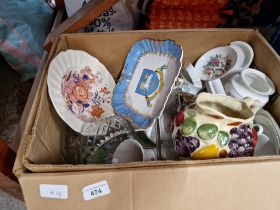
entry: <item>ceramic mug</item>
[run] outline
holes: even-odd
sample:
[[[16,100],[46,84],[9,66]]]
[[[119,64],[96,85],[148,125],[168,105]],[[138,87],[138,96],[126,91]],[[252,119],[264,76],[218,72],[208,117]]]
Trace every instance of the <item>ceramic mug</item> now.
[[[128,139],[124,141],[116,148],[116,149],[113,155],[113,158],[112,163],[126,163],[130,162],[147,161],[151,161],[156,160],[156,155],[154,149],[149,149],[143,148],[143,146],[137,141],[132,139]]]

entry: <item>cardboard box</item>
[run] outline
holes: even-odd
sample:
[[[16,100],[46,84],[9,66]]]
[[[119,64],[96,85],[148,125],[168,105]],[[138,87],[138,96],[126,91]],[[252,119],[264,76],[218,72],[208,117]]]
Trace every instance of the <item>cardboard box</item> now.
[[[240,29],[211,29],[207,30],[182,30],[138,31],[125,32],[63,35],[55,41],[44,69],[44,74],[33,102],[14,167],[14,172],[17,176],[22,187],[26,204],[29,210],[70,209],[108,209],[123,210],[204,209],[279,209],[278,194],[280,186],[280,156],[274,156],[218,159],[210,160],[162,161],[133,163],[114,165],[56,165],[61,162],[60,153],[60,140],[67,132],[67,127],[56,113],[48,96],[46,80],[48,65],[52,58],[61,51],[68,49],[76,49],[83,50],[98,58],[107,68],[115,78],[118,78],[122,70],[125,58],[131,47],[136,41],[145,38],[174,40],[183,47],[184,52],[183,63],[187,61],[193,62],[206,51],[217,46],[226,45],[230,42],[236,40],[246,41],[253,47],[255,54],[254,63],[257,68],[264,71],[273,81],[278,91],[280,87],[280,61],[279,57],[257,30]],[[101,186],[104,196],[89,200],[86,198],[93,198],[100,192],[90,191],[91,195],[84,195],[83,188],[102,181],[106,181],[109,186]],[[280,102],[279,97],[267,107],[277,121],[280,122]],[[50,184],[46,186],[41,184]]]

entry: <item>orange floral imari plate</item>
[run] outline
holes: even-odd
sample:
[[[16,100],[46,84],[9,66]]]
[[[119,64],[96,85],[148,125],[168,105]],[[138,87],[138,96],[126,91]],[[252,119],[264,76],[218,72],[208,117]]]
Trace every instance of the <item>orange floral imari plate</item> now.
[[[114,111],[111,104],[112,95],[115,87],[115,82],[112,76],[103,64],[99,62],[96,58],[83,51],[75,50],[68,50],[58,54],[51,62],[49,68],[47,81],[49,94],[55,109],[61,118],[74,130],[84,135],[93,135],[96,133],[90,133],[92,130],[84,130],[82,125],[92,123],[93,125],[103,119],[114,115]]]

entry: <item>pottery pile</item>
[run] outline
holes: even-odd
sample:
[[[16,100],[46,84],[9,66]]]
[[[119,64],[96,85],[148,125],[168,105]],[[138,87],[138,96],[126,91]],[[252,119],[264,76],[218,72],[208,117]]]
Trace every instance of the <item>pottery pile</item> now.
[[[255,100],[255,102],[260,109],[265,106],[269,99],[270,95],[274,94],[275,88],[273,83],[270,78],[261,71],[250,67],[252,64],[254,56],[254,52],[252,48],[248,43],[241,41],[235,41],[226,46],[217,47],[205,52],[196,62],[194,66],[190,63],[186,63],[182,69],[180,84],[179,88],[184,94],[194,98],[188,102],[186,108],[196,99],[196,105],[198,105],[199,93],[206,90],[202,88],[205,87],[207,92],[214,94],[212,97],[222,97],[226,95],[241,101],[246,101],[248,97]],[[177,143],[175,149],[179,150],[183,156],[191,156],[191,158],[200,159],[208,158],[213,155],[213,157],[222,156],[226,154],[231,157],[247,156],[267,154],[279,154],[278,143],[271,146],[269,151],[263,147],[273,141],[272,136],[276,136],[275,133],[279,128],[274,126],[274,130],[263,125],[252,127],[255,116],[253,117],[250,129],[243,133],[244,128],[234,128],[227,133],[227,137],[223,142],[228,142],[228,146],[223,152],[213,145],[208,145],[202,149],[195,152],[190,149],[192,145],[193,139],[187,144],[181,142],[186,142],[186,137],[179,132],[173,134]],[[249,145],[245,139],[255,138],[256,135],[257,139],[253,145],[254,150],[251,155],[246,152]],[[180,126],[182,131],[190,126],[190,123],[185,122]],[[223,148],[218,133],[217,135],[217,145]],[[197,143],[205,143],[206,139],[197,138]],[[212,126],[212,128],[209,127],[207,132],[219,131]],[[263,133],[263,129],[267,133],[274,133],[269,137]],[[236,130],[235,139],[233,141],[231,134]],[[257,134],[255,128],[259,128],[261,130]],[[275,142],[279,142],[278,136]],[[216,120],[208,118],[209,121]],[[176,138],[182,140],[177,142]],[[199,151],[201,155],[197,158]],[[232,101],[227,103],[232,105]],[[227,107],[228,110],[233,107]],[[208,157],[204,155],[208,153]],[[270,120],[272,118],[270,114]]]
[[[261,71],[250,67],[253,61],[254,56],[254,52],[252,48],[248,43],[241,41],[235,41],[226,46],[218,47],[208,51],[197,60],[195,66],[189,63],[185,64],[182,70],[182,78],[188,81],[184,83],[189,83],[189,89],[191,89],[198,86],[193,81],[193,83],[184,75],[188,74],[193,78],[198,78],[205,83],[208,92],[215,94],[222,94],[231,96],[238,99],[242,99],[246,97],[251,97],[259,101],[263,107],[268,102],[269,96],[275,92],[275,88],[273,83],[268,76],[267,76]],[[195,95],[185,88],[181,90],[187,94]],[[201,84],[200,87],[202,89]]]
[[[69,127],[69,135],[62,140],[64,145],[62,154],[66,154],[66,162],[73,164],[112,164],[163,159],[189,158],[198,159],[243,157],[256,155],[279,154],[279,129],[273,118],[267,114],[262,114],[262,108],[268,101],[268,97],[275,92],[274,84],[266,75],[259,70],[250,67],[253,61],[254,53],[252,47],[247,43],[240,41],[231,42],[228,46],[222,46],[214,48],[206,52],[196,61],[195,66],[187,62],[182,68],[183,48],[171,40],[158,40],[144,39],[134,43],[126,58],[120,78],[116,82],[108,69],[96,58],[83,51],[75,50],[69,50],[60,53],[50,62],[47,80],[49,96],[57,113]],[[162,155],[168,153],[167,150],[173,151],[176,156]],[[271,143],[276,138],[276,142]]]

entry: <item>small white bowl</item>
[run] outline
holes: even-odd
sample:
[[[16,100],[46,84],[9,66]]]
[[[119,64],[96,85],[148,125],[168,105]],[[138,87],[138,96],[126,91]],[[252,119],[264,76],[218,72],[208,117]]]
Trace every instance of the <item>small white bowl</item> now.
[[[224,46],[226,47],[219,47],[212,49],[208,51],[200,57],[196,63],[195,68],[198,72],[200,79],[204,81],[208,81],[220,78],[229,73],[236,64],[237,60],[237,52],[232,48],[228,46]]]
[[[249,89],[258,94],[267,96],[272,95],[275,91],[275,87],[273,83],[265,74],[258,70],[250,68],[246,69],[241,72],[241,78],[244,83]]]
[[[241,41],[233,41],[235,42],[231,42],[230,45],[232,47],[237,46],[242,49],[243,53],[245,58],[243,64],[239,67],[244,68],[248,68],[251,64],[253,60],[254,56],[254,52],[252,48],[248,43]]]

